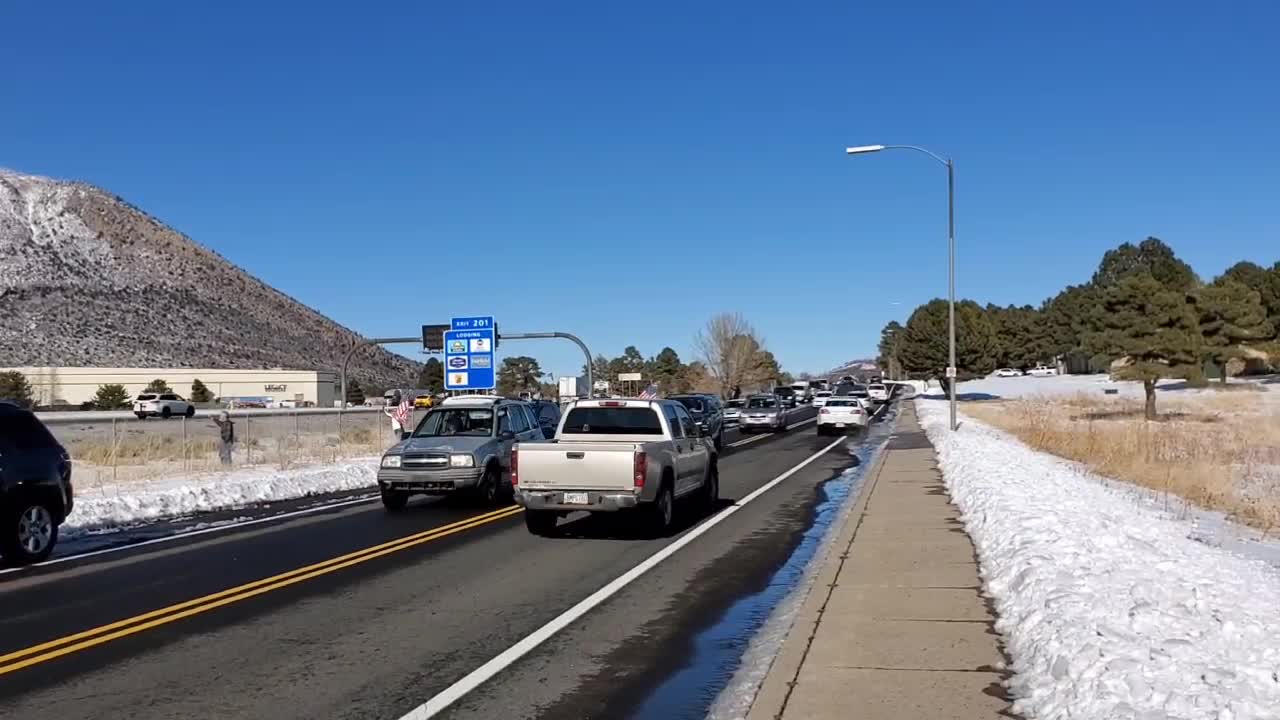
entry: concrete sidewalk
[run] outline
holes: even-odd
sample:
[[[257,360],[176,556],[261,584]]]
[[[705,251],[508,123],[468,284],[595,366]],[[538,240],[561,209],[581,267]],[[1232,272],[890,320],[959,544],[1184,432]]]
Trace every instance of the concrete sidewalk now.
[[[756,697],[747,720],[886,719],[968,720],[1012,716],[1002,685],[1004,660],[990,607],[982,596],[974,549],[944,488],[932,447],[919,426],[912,402],[904,401],[895,434],[876,467],[871,468],[857,502],[851,509],[789,635]]]

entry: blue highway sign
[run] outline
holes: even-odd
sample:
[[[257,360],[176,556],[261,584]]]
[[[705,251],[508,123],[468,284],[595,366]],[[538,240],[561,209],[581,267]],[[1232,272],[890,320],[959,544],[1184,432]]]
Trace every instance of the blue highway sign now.
[[[444,332],[445,372],[445,388],[452,391],[473,390],[493,390],[496,386],[495,366],[496,328],[492,317],[452,318],[452,329]]]

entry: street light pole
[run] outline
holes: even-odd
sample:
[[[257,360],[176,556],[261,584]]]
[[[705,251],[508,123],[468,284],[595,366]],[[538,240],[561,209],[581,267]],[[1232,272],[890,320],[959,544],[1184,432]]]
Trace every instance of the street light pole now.
[[[954,196],[954,162],[950,159],[946,159],[922,147],[907,145],[869,145],[845,148],[848,155],[872,153],[888,149],[901,149],[912,150],[926,154],[946,167],[948,188],[948,249],[949,253],[948,274],[949,298],[949,355],[948,376],[956,367],[955,275]],[[952,431],[957,430],[956,377],[947,377],[947,383],[949,392],[950,426]]]

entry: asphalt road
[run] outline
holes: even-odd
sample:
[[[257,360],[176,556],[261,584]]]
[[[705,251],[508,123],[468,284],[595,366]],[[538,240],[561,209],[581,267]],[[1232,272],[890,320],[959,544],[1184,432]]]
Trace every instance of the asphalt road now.
[[[399,718],[679,537],[651,539],[600,516],[571,520],[561,538],[538,538],[527,534],[517,508],[490,511],[421,498],[404,515],[388,516],[374,500],[200,536],[174,540],[0,576],[0,717],[117,718]],[[622,718],[689,653],[690,636],[743,594],[759,588],[799,540],[820,484],[855,460],[838,446],[739,510],[450,708],[443,716],[455,718]],[[729,433],[720,466],[724,507],[771,481],[832,443],[807,422],[782,435],[744,437]],[[812,418],[813,409],[801,409],[795,419]],[[702,520],[689,516],[681,533]]]

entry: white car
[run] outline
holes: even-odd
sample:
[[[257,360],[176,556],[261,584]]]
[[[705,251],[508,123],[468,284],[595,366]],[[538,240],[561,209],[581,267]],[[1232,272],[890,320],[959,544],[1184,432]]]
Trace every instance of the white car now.
[[[1002,368],[994,371],[994,376],[1003,378],[1006,377],[1018,377],[1024,374],[1022,371],[1014,368]]]
[[[195,413],[195,406],[174,393],[143,393],[137,396],[133,404],[133,412],[140,420],[152,416],[157,416],[166,419],[173,416],[193,417]]]
[[[828,399],[827,403],[819,410],[817,418],[817,435],[824,435],[834,431],[841,431],[851,428],[865,428],[869,421],[869,412],[860,400],[849,397],[833,397]]]
[[[1026,375],[1037,377],[1048,377],[1058,375],[1058,372],[1056,368],[1042,365],[1037,365],[1037,366],[1027,371]]]
[[[825,390],[821,390],[814,393],[813,406],[816,408],[822,408],[833,395],[833,392]]]
[[[742,410],[746,403],[746,399],[731,399],[724,402],[723,417],[725,424],[737,424],[740,420]]]
[[[889,397],[888,390],[885,385],[879,383],[875,383],[868,386],[867,390],[868,394],[872,401],[880,403],[887,402]]]

